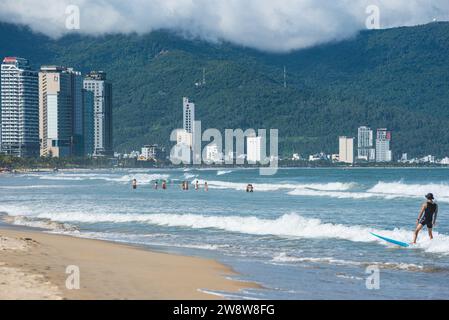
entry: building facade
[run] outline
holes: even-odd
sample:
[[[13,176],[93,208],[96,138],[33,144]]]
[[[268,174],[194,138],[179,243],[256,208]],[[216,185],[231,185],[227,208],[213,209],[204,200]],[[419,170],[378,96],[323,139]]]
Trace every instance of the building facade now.
[[[260,162],[262,159],[262,150],[261,145],[262,141],[262,137],[247,137],[247,160],[249,163],[253,163]]]
[[[33,157],[39,155],[39,115],[38,72],[31,70],[28,60],[16,57],[5,57],[1,66],[1,116],[0,140],[1,152],[5,154],[22,157]]]
[[[195,109],[195,104],[191,102],[190,102],[188,98],[184,97],[183,100],[183,129],[188,133],[194,133]]]
[[[221,163],[223,161],[223,157],[221,152],[218,148],[217,144],[213,143],[215,144],[210,144],[205,147],[205,159],[206,163],[213,164]]]
[[[373,131],[371,128],[364,126],[358,128],[357,153],[357,159],[367,161],[375,161],[375,152],[373,135]]]
[[[351,164],[355,163],[354,162],[354,138],[350,137],[343,136],[339,137],[339,162]]]
[[[83,125],[84,121],[84,104],[81,73],[69,68],[58,66],[42,66],[39,75],[39,121],[40,155],[46,157],[62,157],[83,156],[84,152],[84,129]]]
[[[95,148],[94,147],[95,136],[94,125],[95,114],[94,109],[94,96],[93,92],[83,89],[83,132],[84,156],[93,156]]]
[[[390,162],[394,159],[392,157],[391,144],[391,140],[392,136],[390,131],[389,131],[385,128],[380,128],[382,129],[377,129],[376,140],[376,162]]]
[[[94,147],[93,156],[113,156],[113,139],[112,116],[112,84],[106,80],[106,73],[99,71],[92,71],[85,77],[83,85],[84,89],[93,93],[94,95]]]

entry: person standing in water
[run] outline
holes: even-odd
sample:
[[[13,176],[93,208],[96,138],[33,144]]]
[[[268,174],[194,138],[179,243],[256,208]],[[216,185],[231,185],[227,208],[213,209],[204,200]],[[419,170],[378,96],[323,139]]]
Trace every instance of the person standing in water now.
[[[195,190],[198,190],[199,188],[199,183],[197,179],[195,185]]]
[[[154,188],[155,189],[157,190],[158,188],[158,181],[155,181]]]
[[[432,241],[433,237],[432,229],[435,224],[438,212],[438,205],[434,201],[434,197],[432,193],[430,193],[425,196],[427,200],[426,203],[423,204],[417,220],[417,225],[416,229],[414,233],[414,238],[412,244],[416,244],[417,238],[419,233],[425,225],[427,227],[429,236]]]
[[[138,180],[134,179],[132,181],[132,186],[133,190],[137,189],[137,181]]]
[[[205,182],[204,187],[204,188],[207,193],[208,189],[208,184],[209,183]]]
[[[162,189],[165,190],[167,188],[166,181],[167,180],[163,180],[162,183]]]

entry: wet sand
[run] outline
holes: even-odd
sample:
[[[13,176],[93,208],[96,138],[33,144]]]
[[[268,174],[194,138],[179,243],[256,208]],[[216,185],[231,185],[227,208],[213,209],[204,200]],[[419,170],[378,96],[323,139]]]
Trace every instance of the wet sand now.
[[[13,229],[0,227],[0,299],[216,299],[220,296],[203,293],[201,289],[234,292],[244,288],[258,286],[254,284],[230,280],[226,277],[234,274],[231,269],[213,260],[154,252],[136,247],[104,241],[49,234],[43,232],[25,229]],[[66,284],[68,278],[69,287],[76,287],[78,277],[74,271],[79,267],[79,289],[68,289]]]

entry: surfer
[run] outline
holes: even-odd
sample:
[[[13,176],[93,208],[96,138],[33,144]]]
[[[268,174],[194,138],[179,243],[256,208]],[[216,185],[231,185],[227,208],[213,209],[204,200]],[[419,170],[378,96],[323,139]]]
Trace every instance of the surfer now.
[[[414,238],[412,244],[416,244],[417,236],[424,226],[427,226],[428,231],[430,239],[433,239],[432,229],[436,222],[437,215],[438,211],[438,205],[434,201],[434,197],[432,193],[428,193],[425,197],[426,197],[427,201],[423,204],[417,220],[417,225],[416,229],[414,233]]]

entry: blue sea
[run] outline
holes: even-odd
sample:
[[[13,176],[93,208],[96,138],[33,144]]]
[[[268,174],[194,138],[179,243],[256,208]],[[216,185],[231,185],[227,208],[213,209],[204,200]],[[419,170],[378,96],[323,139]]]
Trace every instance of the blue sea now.
[[[378,169],[364,168],[280,169],[275,176],[261,176],[257,169],[227,169],[154,169],[58,171],[54,173],[0,174],[0,211],[16,224],[44,228],[49,232],[128,243],[166,252],[212,258],[232,267],[239,275],[235,278],[260,283],[264,289],[249,289],[237,293],[209,292],[231,298],[258,299],[449,299],[449,169]],[[424,194],[433,192],[440,207],[434,240],[429,241],[426,229],[421,233],[417,245],[406,248],[394,246],[372,236],[371,232],[405,242],[410,242]],[[373,266],[378,269],[378,286],[374,289],[366,285]],[[156,180],[168,180],[168,190],[153,189]],[[182,191],[180,184],[185,180],[191,184],[188,191]],[[254,193],[245,192],[247,183],[253,183]],[[132,190],[131,181],[135,178],[139,184],[137,190]],[[210,188],[206,193],[202,185],[206,180]],[[199,180],[200,190],[195,190],[194,183]]]

